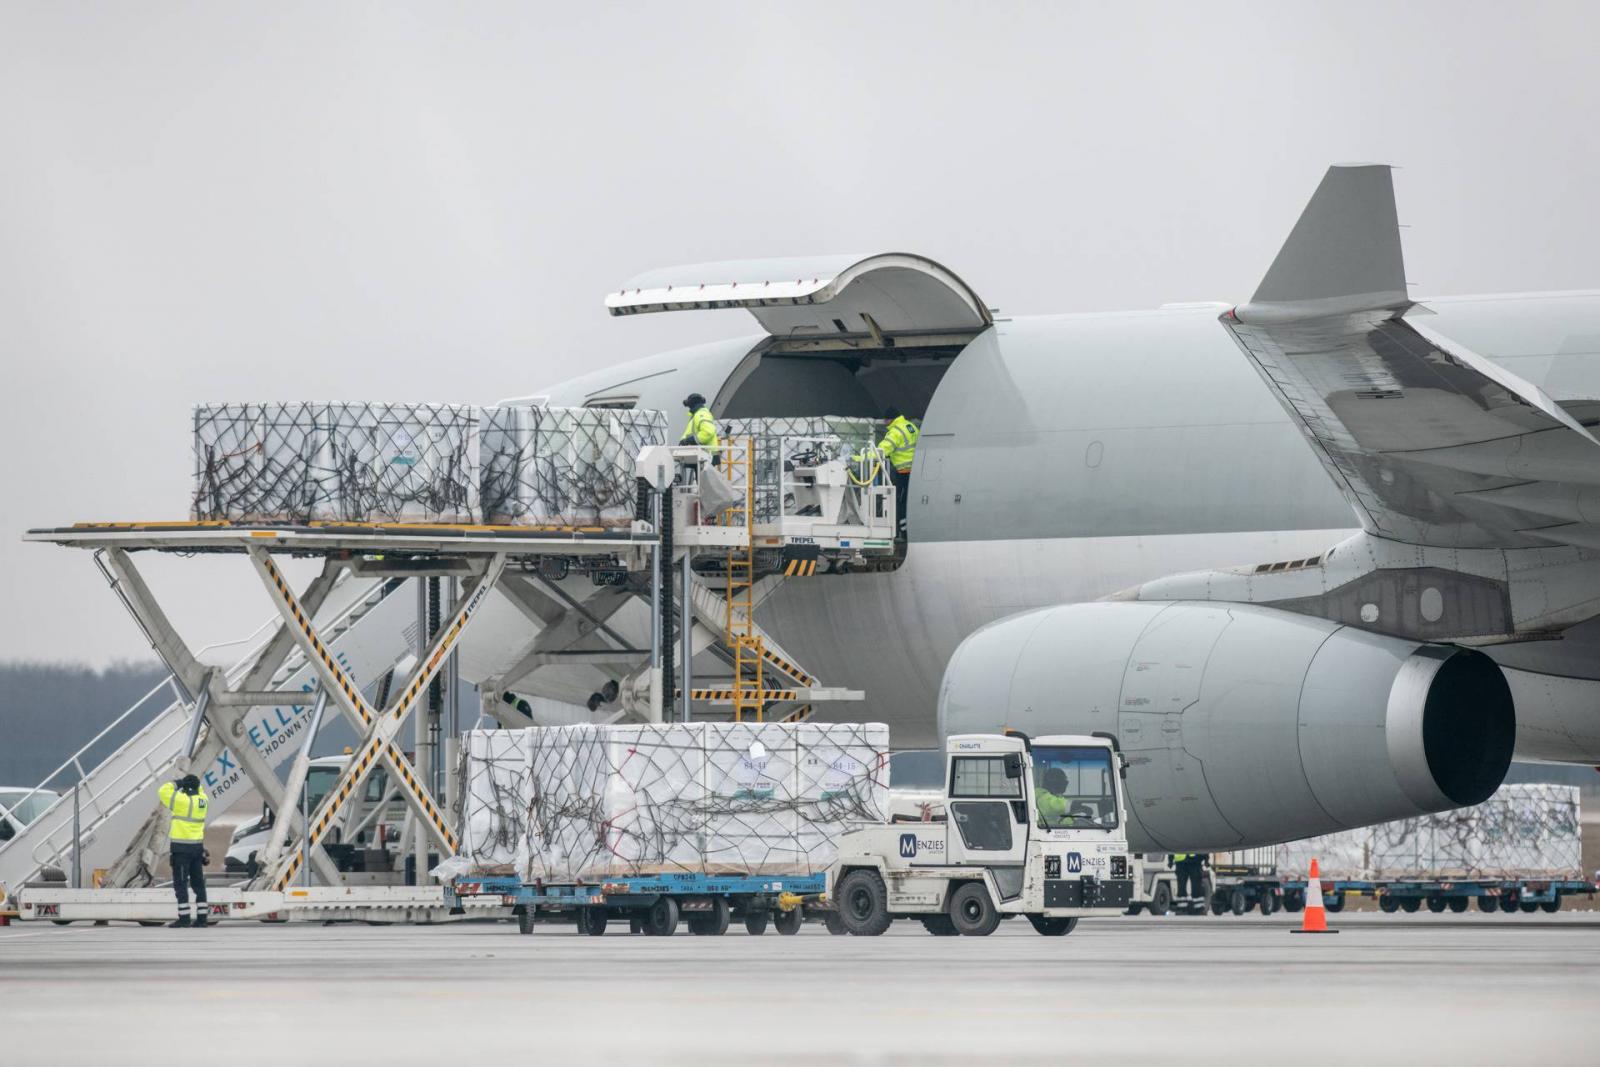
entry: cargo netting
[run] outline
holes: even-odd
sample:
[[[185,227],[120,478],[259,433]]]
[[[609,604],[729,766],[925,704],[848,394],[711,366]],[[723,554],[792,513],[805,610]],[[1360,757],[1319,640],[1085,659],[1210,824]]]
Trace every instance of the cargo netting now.
[[[771,523],[781,514],[788,512],[783,489],[785,465],[807,460],[810,454],[820,453],[820,458],[847,460],[876,442],[882,423],[868,418],[836,416],[734,419],[726,422],[722,428],[724,438],[749,438],[752,444],[752,461],[755,483],[755,522]]]
[[[1476,806],[1288,843],[1274,849],[1279,874],[1304,877],[1312,858],[1318,859],[1322,877],[1382,880],[1412,877],[1489,879],[1532,876],[1582,878],[1579,790],[1576,786],[1521,784],[1503,786],[1491,799]]]
[[[444,874],[514,872],[526,880],[562,881],[672,872],[798,874],[823,870],[835,859],[838,836],[853,828],[886,822],[889,802],[888,728],[881,724],[696,723],[612,726],[583,725],[468,734],[459,771],[463,803],[460,857]]]
[[[501,524],[572,526],[624,526],[634,518],[636,497],[635,458],[644,447],[666,443],[666,416],[660,411],[506,406],[484,409],[482,428],[482,504],[486,523]]]
[[[290,524],[314,522],[477,523],[552,526],[625,526],[634,519],[634,458],[643,446],[665,443],[666,423],[662,412],[510,406],[486,408],[461,405],[346,403],[296,403],[288,404],[224,404],[195,408],[193,519]]]

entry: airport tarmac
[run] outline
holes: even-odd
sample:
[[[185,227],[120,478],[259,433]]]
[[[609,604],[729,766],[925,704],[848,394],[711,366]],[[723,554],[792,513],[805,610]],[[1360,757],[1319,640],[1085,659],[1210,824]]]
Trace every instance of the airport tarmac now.
[[[1068,938],[1042,938],[1018,920],[988,938],[935,938],[903,920],[881,939],[833,937],[813,923],[795,937],[698,937],[578,936],[570,926],[542,926],[526,937],[506,923],[400,927],[238,924],[209,930],[23,925],[0,929],[0,1060],[14,1064],[223,1062],[432,1064],[603,1056],[643,1063],[826,1063],[1082,1062],[1088,1056],[1185,1065],[1261,1059],[1320,1062],[1593,1063],[1600,1036],[1600,916],[1579,912],[1548,917],[1338,915],[1338,936],[1292,936],[1289,917],[1114,919],[1086,922]]]

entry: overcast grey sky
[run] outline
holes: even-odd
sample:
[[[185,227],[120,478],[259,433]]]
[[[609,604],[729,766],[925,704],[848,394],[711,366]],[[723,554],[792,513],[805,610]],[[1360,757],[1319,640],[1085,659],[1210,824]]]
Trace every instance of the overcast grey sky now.
[[[1249,295],[1329,161],[1395,162],[1410,275],[1420,294],[1596,287],[1599,5],[1423,4],[639,4],[20,3],[0,2],[0,350],[6,415],[0,422],[0,570],[6,595],[0,656],[101,660],[147,653],[86,554],[18,542],[27,526],[186,515],[191,405],[226,399],[387,399],[493,401],[612,361],[751,329],[739,311],[609,319],[602,295],[642,269],[700,260],[849,251],[916,250],[942,261],[1008,314],[1138,307]],[[198,640],[243,635],[272,610],[242,560],[150,562],[183,630]]]

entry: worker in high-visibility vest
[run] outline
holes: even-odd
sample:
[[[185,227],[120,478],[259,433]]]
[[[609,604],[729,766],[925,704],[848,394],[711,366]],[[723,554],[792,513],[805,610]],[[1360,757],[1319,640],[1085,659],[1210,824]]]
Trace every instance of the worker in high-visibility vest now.
[[[909,480],[920,431],[916,425],[902,414],[898,408],[890,406],[883,415],[888,424],[884,437],[878,447],[890,468],[892,481],[896,491],[896,537],[903,540],[907,535],[907,511],[909,499]]]
[[[720,465],[719,435],[717,425],[703,395],[695,392],[685,398],[683,404],[689,412],[689,420],[679,445],[696,445],[707,450],[711,453],[713,464]]]
[[[1035,805],[1038,811],[1041,826],[1047,829],[1064,827],[1068,821],[1069,803],[1065,795],[1070,785],[1066,773],[1061,767],[1049,766],[1040,773],[1035,791]]]
[[[1203,871],[1205,854],[1185,853],[1173,853],[1172,858],[1176,875],[1178,899],[1197,899],[1203,901],[1205,892]]]
[[[178,904],[178,917],[171,927],[208,926],[207,898],[204,869],[205,859],[204,836],[208,799],[196,775],[189,774],[177,780],[165,783],[159,789],[159,801],[169,812],[169,838],[173,885]],[[190,916],[189,892],[193,889],[195,917]]]

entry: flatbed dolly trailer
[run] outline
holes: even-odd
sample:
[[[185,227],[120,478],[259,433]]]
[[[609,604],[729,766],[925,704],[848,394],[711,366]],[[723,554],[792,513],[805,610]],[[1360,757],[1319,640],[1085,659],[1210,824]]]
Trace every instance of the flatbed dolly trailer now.
[[[839,855],[829,872],[829,901],[846,933],[861,936],[882,935],[896,918],[918,919],[932,935],[988,935],[1006,916],[1023,915],[1041,935],[1069,934],[1082,916],[1122,914],[1130,902],[1134,882],[1125,831],[1124,762],[1113,734],[1030,738],[1013,730],[1001,735],[954,735],[946,740],[944,820],[872,825],[848,831],[839,838]]]
[[[693,934],[715,936],[725,933],[735,917],[741,921],[747,933],[760,935],[771,925],[784,936],[797,933],[805,920],[804,906],[820,904],[827,886],[824,873],[790,876],[675,872],[610,878],[598,883],[526,883],[511,875],[467,875],[450,882],[445,889],[447,905],[461,909],[488,897],[513,910],[521,934],[531,934],[537,922],[574,922],[580,934],[602,936],[612,921],[627,921],[630,932],[656,936],[674,935],[681,919]]]
[[[1593,882],[1572,878],[1515,877],[1478,879],[1391,879],[1381,880],[1320,878],[1325,908],[1331,912],[1343,911],[1348,896],[1374,897],[1381,911],[1386,913],[1427,911],[1437,914],[1447,911],[1459,914],[1474,906],[1481,912],[1527,913],[1560,911],[1566,897],[1584,896],[1592,900],[1598,888]],[[1287,879],[1282,884],[1287,910],[1298,911],[1302,907],[1307,884],[1306,879]]]

